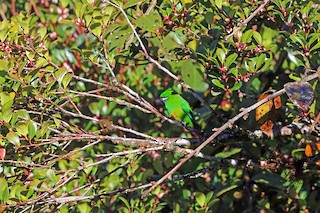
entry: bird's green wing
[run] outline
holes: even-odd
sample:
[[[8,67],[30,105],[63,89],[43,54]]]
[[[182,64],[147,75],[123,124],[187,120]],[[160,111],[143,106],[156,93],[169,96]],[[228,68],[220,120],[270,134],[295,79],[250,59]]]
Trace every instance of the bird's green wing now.
[[[192,118],[192,110],[189,104],[186,100],[181,97],[181,107],[184,112],[188,115],[188,117]]]
[[[185,114],[184,122],[186,122],[189,126],[193,127],[193,125],[195,122],[195,120],[193,114],[192,109],[189,104],[186,100],[182,98],[181,105],[181,107]]]

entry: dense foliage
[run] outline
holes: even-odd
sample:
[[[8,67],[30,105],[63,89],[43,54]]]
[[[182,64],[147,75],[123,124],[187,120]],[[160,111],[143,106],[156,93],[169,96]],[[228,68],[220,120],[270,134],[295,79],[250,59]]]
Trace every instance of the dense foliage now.
[[[261,121],[256,122],[254,110],[233,123],[200,152],[196,154],[163,183],[145,196],[141,196],[154,182],[167,173],[187,154],[191,152],[230,119],[257,102],[260,95],[271,88],[277,91],[283,89],[285,83],[297,81],[316,72],[320,62],[320,6],[318,1],[267,0],[263,1],[241,0],[180,0],[162,1],[128,0],[124,1],[92,0],[41,0],[31,1],[13,0],[0,2],[0,159],[0,194],[1,210],[11,211],[94,212],[209,212],[319,212],[319,189],[320,181],[317,149],[320,145],[319,128],[319,78],[309,78],[314,94],[314,101],[310,107],[302,108],[297,105],[305,93],[290,100],[286,94],[281,95],[281,108],[272,111],[273,132],[269,136],[260,131]],[[183,96],[191,106],[202,132],[173,119],[167,113],[159,97],[166,88],[172,88]]]

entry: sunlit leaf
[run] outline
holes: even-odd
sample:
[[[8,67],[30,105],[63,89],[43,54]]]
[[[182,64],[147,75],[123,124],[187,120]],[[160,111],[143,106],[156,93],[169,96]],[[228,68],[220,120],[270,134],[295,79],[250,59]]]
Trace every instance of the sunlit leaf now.
[[[11,143],[16,146],[20,146],[20,140],[19,135],[15,132],[8,132],[6,136],[6,139]]]
[[[196,193],[195,197],[198,204],[202,207],[205,205],[205,201],[206,197],[204,193],[199,193],[201,192],[197,193]]]

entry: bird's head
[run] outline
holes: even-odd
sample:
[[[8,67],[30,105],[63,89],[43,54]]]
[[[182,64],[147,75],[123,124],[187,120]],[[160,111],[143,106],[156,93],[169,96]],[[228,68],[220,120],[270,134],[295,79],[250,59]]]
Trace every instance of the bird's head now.
[[[168,98],[170,96],[175,92],[170,88],[169,88],[167,89],[161,93],[160,98],[164,103]]]

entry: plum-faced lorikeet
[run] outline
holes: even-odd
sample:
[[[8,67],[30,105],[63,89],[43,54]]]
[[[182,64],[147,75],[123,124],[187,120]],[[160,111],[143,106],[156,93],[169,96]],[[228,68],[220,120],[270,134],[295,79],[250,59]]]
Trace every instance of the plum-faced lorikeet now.
[[[169,116],[171,116],[176,120],[182,122],[191,127],[198,126],[195,121],[194,117],[193,116],[192,110],[188,102],[179,94],[170,88],[161,93],[160,97],[161,99],[164,103]]]

